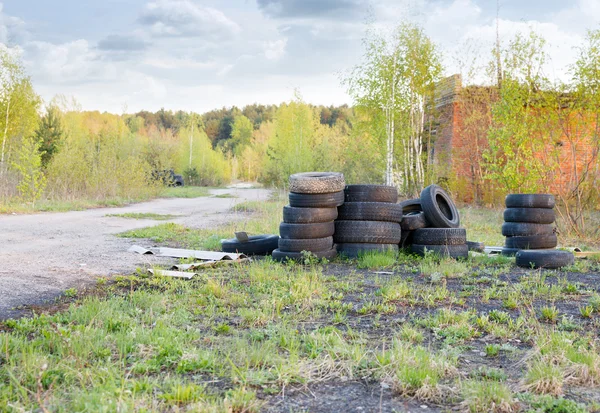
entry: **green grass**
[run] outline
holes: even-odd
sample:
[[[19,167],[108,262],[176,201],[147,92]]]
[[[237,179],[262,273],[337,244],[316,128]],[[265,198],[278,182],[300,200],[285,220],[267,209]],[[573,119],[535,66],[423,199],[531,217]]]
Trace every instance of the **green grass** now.
[[[204,187],[190,186],[185,186],[183,187],[166,187],[161,191],[160,196],[164,198],[191,198],[206,197],[210,196],[210,190],[215,188]]]
[[[119,217],[131,219],[139,219],[160,220],[171,220],[180,216],[174,215],[165,214],[147,213],[123,213],[121,214],[107,214],[106,217]]]

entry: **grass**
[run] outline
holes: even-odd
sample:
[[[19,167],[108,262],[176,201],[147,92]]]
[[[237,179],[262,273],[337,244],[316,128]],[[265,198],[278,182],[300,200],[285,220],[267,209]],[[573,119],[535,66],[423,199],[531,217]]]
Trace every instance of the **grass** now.
[[[191,198],[206,197],[210,196],[210,188],[206,187],[188,186],[182,187],[166,187],[160,192],[160,197],[165,198]]]
[[[179,217],[176,215],[163,214],[149,213],[124,213],[120,214],[107,214],[106,217],[118,217],[132,219],[139,219],[160,220],[169,220]]]
[[[379,411],[380,399],[401,409],[405,402],[433,405],[443,409],[476,412],[567,412],[594,411],[600,402],[596,389],[600,381],[600,300],[596,283],[600,266],[593,261],[585,272],[566,272],[515,268],[513,259],[485,260],[475,256],[461,262],[433,257],[420,258],[402,252],[398,254],[367,254],[356,260],[337,259],[327,265],[314,261],[281,264],[265,259],[242,265],[202,270],[192,281],[147,275],[144,267],[134,275],[100,279],[94,291],[68,290],[53,311],[0,324],[0,411],[149,411],[259,412],[271,407],[280,411],[321,411],[347,395],[349,383],[366,383],[376,388],[374,405],[364,411]],[[268,202],[246,202],[233,209],[242,218],[215,231],[191,229],[172,223],[127,232],[122,236],[152,239],[155,243],[179,247],[218,249],[220,238],[231,237],[237,229],[252,233],[276,233],[285,199],[276,198]],[[475,237],[490,227],[477,221],[469,232]],[[326,385],[327,394],[319,393],[319,385]],[[301,394],[313,394],[306,403]],[[483,212],[478,220],[490,218]]]

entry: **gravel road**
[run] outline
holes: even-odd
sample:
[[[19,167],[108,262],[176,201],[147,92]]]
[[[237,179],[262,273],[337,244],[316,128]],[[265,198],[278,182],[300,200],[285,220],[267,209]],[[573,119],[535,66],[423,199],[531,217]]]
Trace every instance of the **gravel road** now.
[[[60,213],[43,213],[28,215],[0,215],[0,320],[24,314],[18,307],[25,305],[38,305],[54,299],[69,287],[80,288],[93,284],[97,277],[132,273],[138,267],[148,263],[158,263],[171,259],[134,254],[126,251],[130,246],[141,241],[119,238],[114,235],[128,230],[156,225],[166,222],[174,222],[197,228],[210,228],[242,216],[230,210],[237,203],[249,200],[263,200],[268,198],[270,191],[263,189],[220,189],[211,191],[212,196],[188,199],[179,198],[163,199],[116,208],[106,208]],[[140,220],[105,216],[109,214],[132,213],[171,214],[181,216],[168,221]],[[236,198],[217,198],[213,195],[227,194]]]

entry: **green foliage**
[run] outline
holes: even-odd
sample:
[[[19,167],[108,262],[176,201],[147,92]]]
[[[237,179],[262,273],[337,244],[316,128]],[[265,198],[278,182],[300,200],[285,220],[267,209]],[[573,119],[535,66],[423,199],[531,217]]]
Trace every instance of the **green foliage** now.
[[[41,197],[46,185],[46,178],[42,170],[42,163],[40,151],[40,142],[32,137],[27,137],[22,140],[21,145],[16,151],[15,155],[15,159],[12,163],[12,167],[20,174],[20,181],[17,186],[21,199],[26,202],[31,202],[33,205]]]
[[[232,126],[230,146],[235,154],[239,156],[242,152],[245,146],[250,144],[254,128],[253,125],[248,118],[243,115],[239,115],[241,116],[236,117],[234,121]]]
[[[53,156],[57,152],[64,137],[65,133],[62,126],[59,109],[50,105],[46,110],[46,114],[41,118],[37,129],[35,135],[40,144],[40,149],[42,164],[45,168]]]

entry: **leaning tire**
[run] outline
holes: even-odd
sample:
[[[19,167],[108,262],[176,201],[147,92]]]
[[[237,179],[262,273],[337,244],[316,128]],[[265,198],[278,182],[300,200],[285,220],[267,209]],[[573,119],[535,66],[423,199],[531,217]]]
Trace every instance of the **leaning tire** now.
[[[555,269],[571,265],[574,263],[574,254],[568,251],[554,250],[520,250],[516,255],[516,264],[521,267],[528,268],[544,268]]]
[[[335,229],[334,222],[328,222],[326,223],[304,224],[298,224],[280,223],[280,237],[288,239],[311,239],[324,238],[333,236]]]
[[[393,203],[371,202],[346,202],[338,209],[340,220],[382,221],[395,222],[399,223],[402,219],[402,207],[398,204]]]
[[[345,184],[344,176],[342,173],[330,172],[307,172],[294,174],[289,177],[289,190],[294,193],[311,194],[318,194],[338,192],[344,190]]]
[[[291,192],[289,195],[289,204],[291,207],[312,208],[331,208],[341,206],[344,202],[344,192],[342,191],[337,192],[320,194],[300,194]]]
[[[347,185],[345,189],[345,202],[374,202],[397,203],[398,197],[398,193],[396,188],[392,186],[378,185]]]
[[[337,244],[338,253],[346,256],[349,258],[354,258],[358,257],[361,253],[376,252],[386,252],[390,251],[396,253],[397,253],[399,249],[397,244],[383,244],[361,243],[344,243],[342,244]]]
[[[554,233],[550,235],[519,236],[509,237],[506,238],[505,243],[506,248],[529,249],[543,249],[554,248],[558,245],[557,237]]]
[[[554,226],[550,224],[519,223],[515,222],[505,222],[502,226],[502,235],[507,237],[520,236],[547,235],[551,235],[554,234]]]
[[[329,237],[313,239],[292,239],[280,238],[278,245],[280,251],[285,252],[319,251],[325,251],[330,250],[333,246],[333,239],[331,236]]]
[[[520,222],[544,224],[551,224],[555,222],[555,212],[553,209],[543,208],[507,208],[504,212],[504,222]]]
[[[424,256],[426,250],[431,251],[436,254],[444,257],[461,258],[468,258],[468,248],[466,244],[458,245],[429,245],[411,244],[411,251],[419,255]]]
[[[242,242],[238,241],[236,238],[223,240],[221,242],[222,251],[230,253],[242,253],[248,255],[269,255],[278,247],[279,235],[257,235],[255,236],[250,236],[248,241]]]
[[[299,223],[303,224],[328,222],[333,221],[338,218],[338,209],[334,207],[330,208],[301,208],[289,206],[283,206],[283,221],[286,223]]]
[[[505,204],[507,208],[554,208],[556,203],[554,196],[549,194],[508,194],[505,199]]]
[[[403,214],[407,214],[411,212],[422,212],[421,199],[419,198],[415,199],[412,199],[403,201],[398,204],[402,207]]]
[[[275,261],[285,261],[290,260],[299,261],[305,258],[306,253],[300,252],[284,252],[277,249],[272,252],[272,256]],[[311,251],[310,254],[320,259],[324,258],[330,260],[337,256],[337,250],[334,248],[326,251],[316,251],[318,252]]]
[[[413,235],[413,244],[432,245],[459,245],[466,244],[466,230],[463,228],[423,228],[415,231]]]
[[[399,223],[371,221],[358,221],[339,220],[335,222],[334,243],[365,243],[388,244],[399,244],[401,236],[401,229]]]
[[[410,212],[404,215],[402,219],[401,224],[402,231],[413,231],[421,228],[425,228],[430,226],[430,225],[426,218],[424,212]]]
[[[421,191],[421,205],[427,219],[431,224],[431,226],[439,228],[458,228],[460,224],[460,219],[458,211],[454,203],[448,194],[440,187],[436,185],[430,185]]]

